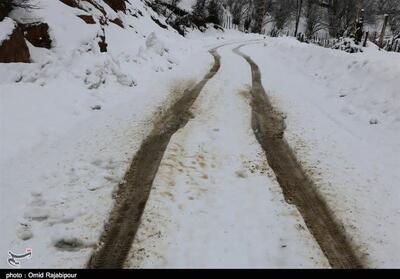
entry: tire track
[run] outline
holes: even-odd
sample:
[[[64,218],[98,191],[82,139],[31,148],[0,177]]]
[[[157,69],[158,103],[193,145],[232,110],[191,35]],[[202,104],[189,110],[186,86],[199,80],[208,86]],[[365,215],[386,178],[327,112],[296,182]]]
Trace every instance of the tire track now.
[[[310,180],[301,166],[298,162],[292,150],[283,137],[285,128],[283,119],[279,114],[272,106],[261,83],[261,74],[257,65],[250,57],[239,51],[242,45],[234,49],[234,52],[242,57],[250,64],[252,73],[251,103],[252,111],[252,127],[255,135],[266,155],[269,164],[273,170],[282,189],[285,198],[287,202],[295,205],[303,217],[308,228],[314,237],[333,268],[362,268],[363,266],[341,226],[335,219],[324,200],[317,191],[314,183]]]
[[[211,69],[201,81],[192,90],[186,90],[182,97],[168,109],[162,119],[156,123],[150,135],[146,138],[137,152],[124,179],[125,183],[120,185],[116,198],[115,204],[103,233],[100,239],[100,243],[98,248],[92,255],[87,265],[88,268],[122,268],[125,260],[128,254],[140,223],[141,217],[150,193],[152,184],[157,172],[162,158],[168,144],[173,134],[179,129],[185,126],[192,116],[189,110],[205,85],[218,71],[220,67],[220,57],[215,48],[209,51],[214,58],[214,63]]]

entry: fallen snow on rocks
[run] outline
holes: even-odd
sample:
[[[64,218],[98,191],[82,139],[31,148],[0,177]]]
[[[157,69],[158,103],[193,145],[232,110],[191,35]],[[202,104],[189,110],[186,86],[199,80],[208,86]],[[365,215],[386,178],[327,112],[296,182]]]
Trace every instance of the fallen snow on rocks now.
[[[12,33],[16,25],[15,21],[8,17],[5,17],[0,23],[0,45],[5,40],[7,40]]]

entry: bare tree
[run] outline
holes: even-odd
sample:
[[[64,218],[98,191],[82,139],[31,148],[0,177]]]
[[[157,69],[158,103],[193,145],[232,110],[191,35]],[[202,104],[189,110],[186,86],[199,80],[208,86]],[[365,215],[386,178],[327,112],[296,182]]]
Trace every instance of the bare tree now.
[[[36,7],[31,3],[31,1],[29,0],[0,0],[0,21],[2,21],[13,9],[17,8],[32,9]]]
[[[169,0],[167,3],[173,8],[169,10],[171,11],[170,12],[166,20],[166,22],[169,22],[170,18],[172,17],[174,13],[174,9],[178,8],[178,4],[182,1],[180,0]]]
[[[196,0],[196,1],[192,8],[193,11],[191,12],[196,16],[201,17],[205,17],[206,7],[206,0]]]
[[[247,11],[248,13],[249,1],[247,0],[231,0],[227,2],[227,8],[228,6],[232,15],[232,20],[233,24],[240,26],[243,22],[245,20],[243,20],[246,13]]]
[[[252,32],[257,33],[261,33],[262,31],[264,19],[266,12],[266,0],[255,0],[254,5],[254,21],[252,29]]]
[[[245,4],[244,8],[242,11],[242,15],[243,25],[245,30],[250,30],[251,27],[254,20],[253,15],[254,17],[255,4],[255,0],[247,0]]]
[[[222,1],[232,14],[234,24],[243,26],[247,30],[251,29],[253,32],[262,33],[265,26],[269,23],[273,23],[272,35],[276,35],[282,32],[282,30],[290,24],[295,24],[295,30],[298,30],[301,18],[305,18],[305,32],[307,37],[313,36],[322,29],[326,29],[332,37],[338,37],[354,35],[360,22],[360,10],[364,9],[364,24],[374,24],[386,14],[389,14],[389,25],[392,31],[395,36],[400,36],[400,0],[227,0]],[[205,2],[205,0],[196,0]]]
[[[381,17],[386,14],[389,16],[389,24],[393,33],[396,37],[400,35],[400,0],[381,0],[376,3],[376,14],[381,16]]]
[[[322,1],[320,5],[328,9],[328,28],[329,32],[332,37],[339,37],[343,36],[347,33],[349,33],[354,26],[355,21],[357,17],[357,9],[358,5],[356,0],[329,0],[328,2]]]
[[[376,24],[376,8],[377,0],[363,0],[362,3],[362,7],[364,10],[364,22],[367,24],[373,25]]]
[[[252,32],[259,33],[263,33],[263,30],[266,24],[273,21],[271,14],[273,6],[274,0],[255,0],[250,2],[250,4],[248,8],[249,12],[247,13],[248,19],[248,24],[251,25]]]
[[[303,0],[297,0],[296,3],[297,3],[296,10],[297,8],[296,17],[295,29],[294,36],[297,37],[298,30],[301,16],[303,5]]]
[[[192,8],[192,15],[193,21],[196,25],[201,26],[202,26],[205,24],[206,18],[206,0],[196,0],[196,1]]]
[[[324,29],[326,25],[324,21],[324,14],[319,4],[319,0],[307,0],[307,1],[304,8],[304,16],[306,20],[306,27],[305,34],[307,38],[311,38],[313,36],[319,31]]]
[[[296,13],[296,0],[279,0],[281,1],[274,2],[271,9],[270,13],[273,19],[274,25],[272,32],[272,35],[276,35],[278,34],[285,28],[292,18]]]
[[[207,9],[208,14],[207,21],[209,22],[220,25],[221,23],[221,7],[219,1],[215,0],[211,0],[208,2]]]

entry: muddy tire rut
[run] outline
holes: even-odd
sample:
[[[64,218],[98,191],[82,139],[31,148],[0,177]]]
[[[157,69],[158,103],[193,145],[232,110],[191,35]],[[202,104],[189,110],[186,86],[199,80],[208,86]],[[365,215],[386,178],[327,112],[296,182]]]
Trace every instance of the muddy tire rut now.
[[[252,112],[252,128],[257,139],[264,151],[266,155],[268,163],[273,170],[281,187],[286,201],[291,204],[295,205],[301,214],[309,230],[319,245],[324,254],[333,268],[362,268],[363,266],[344,231],[339,223],[334,217],[324,200],[316,189],[316,187],[297,160],[292,150],[284,138],[285,125],[282,116],[273,108],[263,87],[261,81],[261,74],[257,65],[250,57],[239,51],[242,45],[234,49],[235,53],[241,56],[250,64],[252,75],[251,102]]]
[[[295,205],[301,214],[308,228],[333,268],[364,268],[341,224],[337,221],[313,183],[297,160],[293,152],[283,137],[285,128],[283,118],[272,106],[261,83],[261,75],[257,64],[239,50],[244,45],[234,48],[234,52],[242,57],[250,64],[252,76],[251,101],[252,115],[251,124],[253,131],[267,158],[268,163],[273,170],[282,189],[283,194],[287,202]],[[122,268],[131,249],[133,241],[137,232],[143,212],[150,194],[151,188],[165,151],[172,137],[180,128],[184,127],[193,116],[190,112],[191,107],[208,81],[217,73],[220,67],[221,59],[216,49],[210,51],[215,60],[211,69],[202,80],[191,89],[186,91],[181,98],[177,100],[155,124],[153,129],[149,135],[143,142],[132,161],[131,165],[116,193],[115,203],[98,245],[87,264],[87,268]]]
[[[192,105],[206,84],[218,71],[220,67],[220,57],[215,49],[210,51],[214,59],[214,63],[211,69],[202,80],[191,89],[185,91],[182,97],[173,104],[159,121],[155,125],[149,136],[146,138],[137,152],[125,177],[117,192],[115,204],[100,240],[100,244],[91,257],[87,265],[88,268],[122,268],[126,258],[131,248],[132,243],[140,224],[140,220],[151,190],[152,185],[164,153],[169,142],[173,134],[181,128],[185,126],[192,116],[189,110]]]

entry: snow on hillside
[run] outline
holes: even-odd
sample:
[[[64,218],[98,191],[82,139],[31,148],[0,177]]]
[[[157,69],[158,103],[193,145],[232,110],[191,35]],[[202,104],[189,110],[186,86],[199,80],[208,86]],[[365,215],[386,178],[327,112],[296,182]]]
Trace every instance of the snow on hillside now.
[[[400,57],[397,53],[383,52],[373,48],[366,48],[364,53],[352,54],[301,43],[289,38],[268,39],[266,45],[256,45],[243,48],[259,65],[262,72],[263,84],[271,96],[275,106],[285,115],[287,130],[285,134],[300,160],[314,180],[327,200],[329,205],[355,243],[367,265],[373,267],[397,267],[400,261],[398,234],[400,230],[400,208],[399,203],[400,191],[398,185],[400,169],[399,160],[400,154]]]
[[[191,11],[194,4],[195,4],[196,0],[181,0],[179,4],[179,7],[182,9],[189,11]]]
[[[195,4],[196,0],[180,0],[177,5],[179,8],[187,11],[191,11],[194,4]],[[172,3],[172,0],[160,0],[162,1],[169,4]]]

